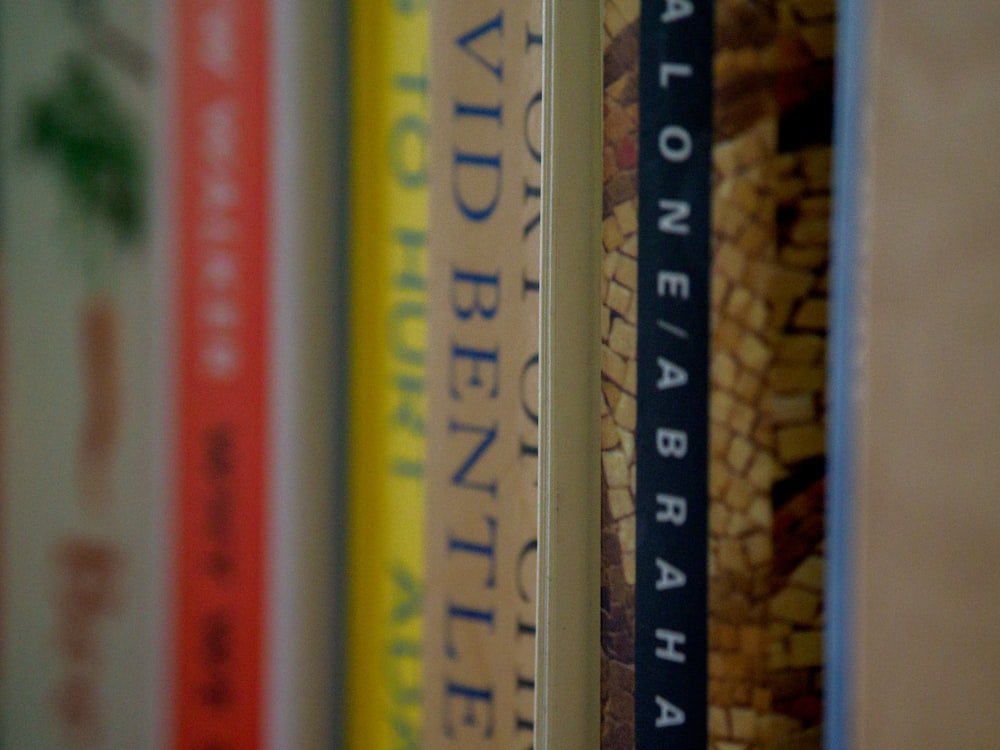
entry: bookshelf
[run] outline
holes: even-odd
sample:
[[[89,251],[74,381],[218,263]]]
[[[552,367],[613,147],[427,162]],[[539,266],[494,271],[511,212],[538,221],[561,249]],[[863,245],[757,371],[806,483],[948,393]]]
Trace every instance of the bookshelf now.
[[[2,0],[0,21],[0,746],[168,749],[228,738],[234,747],[317,748],[390,744],[392,732],[415,743],[420,721],[446,737],[422,746],[610,750],[676,746],[728,750],[915,747],[993,748],[1000,733],[1000,581],[995,574],[1000,401],[997,303],[1000,178],[1000,10],[988,0],[941,4],[848,0],[519,0],[373,4],[256,0],[245,25],[226,25],[252,5],[219,0],[154,3]],[[398,393],[374,392],[391,366],[354,355],[385,332],[384,276],[405,277],[408,308],[488,318],[489,289],[518,312],[465,347],[454,328],[428,328],[427,366],[413,338],[405,387],[428,392],[410,402],[406,492],[386,480],[381,455],[355,460]],[[423,584],[407,591],[432,608],[420,647],[417,620],[395,639],[380,629],[393,605],[374,557],[405,554],[420,578],[421,550],[434,552]],[[700,333],[676,316],[654,320],[669,337],[700,336],[699,364],[643,354],[641,295],[667,303],[695,300]],[[462,250],[464,299],[442,284],[456,255],[394,266],[370,226],[405,222],[428,246]],[[191,344],[235,341],[255,358],[248,390],[183,400],[180,392],[211,365],[219,382],[232,350]],[[435,195],[406,205],[380,171],[395,106],[407,123],[409,178]],[[696,480],[685,490],[649,492],[648,477],[673,483],[684,468],[642,475],[641,451],[670,459],[694,455]],[[387,652],[405,658],[404,721],[388,715]],[[653,525],[678,520],[683,501],[703,516],[688,548]],[[93,182],[66,180],[81,163],[58,160],[74,132],[90,149]],[[254,202],[234,224],[203,214],[206,182],[220,212],[237,193]],[[696,236],[699,243],[666,245],[660,277],[643,265],[654,234]],[[499,152],[474,152],[447,128],[465,117]],[[399,101],[370,85],[378,68],[403,70]],[[479,231],[491,213],[492,178],[503,162],[496,234]],[[706,38],[648,32],[696,17]],[[655,421],[680,404],[700,431]],[[213,127],[214,173],[203,170],[205,122]],[[691,166],[656,183],[644,177],[666,162]],[[50,139],[48,115],[65,105],[68,128]],[[460,193],[471,230],[441,208]],[[452,683],[459,651],[478,685]],[[218,252],[232,227],[246,242],[235,255]],[[419,457],[426,441],[430,492],[424,506]],[[470,490],[463,504],[445,505],[446,484]],[[687,587],[691,599],[636,599]],[[24,129],[30,101],[41,101],[33,131]],[[657,111],[651,97],[686,92]],[[366,26],[350,47],[350,18]],[[712,123],[692,126],[695,103]],[[650,673],[675,692],[652,691]]]

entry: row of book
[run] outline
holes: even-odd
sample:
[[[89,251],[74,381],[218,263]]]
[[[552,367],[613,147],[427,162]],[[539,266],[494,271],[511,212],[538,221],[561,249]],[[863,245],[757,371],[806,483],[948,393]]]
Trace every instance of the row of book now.
[[[44,7],[2,0],[0,25],[0,748],[189,748],[193,750],[466,748],[779,750],[858,747],[990,747],[996,732],[998,588],[987,559],[1000,522],[992,503],[1000,392],[989,380],[998,354],[992,296],[1000,271],[987,246],[997,229],[996,64],[990,52],[1000,18],[987,2],[964,0],[972,14],[948,16],[922,0],[899,20],[887,5],[829,0],[369,0],[175,0],[46,0]]]

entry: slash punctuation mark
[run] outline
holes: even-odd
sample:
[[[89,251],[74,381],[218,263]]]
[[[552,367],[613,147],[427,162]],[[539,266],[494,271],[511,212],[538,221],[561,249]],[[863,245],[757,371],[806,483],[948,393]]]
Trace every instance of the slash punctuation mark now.
[[[681,339],[687,340],[689,336],[687,331],[664,320],[658,320],[657,325],[659,328]]]

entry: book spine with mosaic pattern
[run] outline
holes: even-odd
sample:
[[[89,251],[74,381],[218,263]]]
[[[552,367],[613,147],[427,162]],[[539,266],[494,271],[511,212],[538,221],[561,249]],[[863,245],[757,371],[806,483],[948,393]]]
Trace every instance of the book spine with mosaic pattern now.
[[[819,743],[821,717],[826,276],[829,199],[830,67],[832,56],[833,8],[722,0],[704,5],[682,2],[632,4],[612,1],[606,4],[602,360],[603,743],[608,748],[655,747],[668,740],[690,746],[764,748],[773,740]]]

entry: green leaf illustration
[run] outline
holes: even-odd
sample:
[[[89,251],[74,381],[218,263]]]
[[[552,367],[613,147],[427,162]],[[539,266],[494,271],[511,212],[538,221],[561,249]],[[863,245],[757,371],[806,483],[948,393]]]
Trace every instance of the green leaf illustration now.
[[[85,215],[98,217],[107,223],[117,236],[119,249],[127,249],[144,228],[146,220],[145,186],[145,166],[137,129],[96,67],[82,55],[72,54],[66,58],[60,78],[50,90],[28,102],[25,132],[25,143],[30,152],[49,161],[55,166],[71,198]]]

